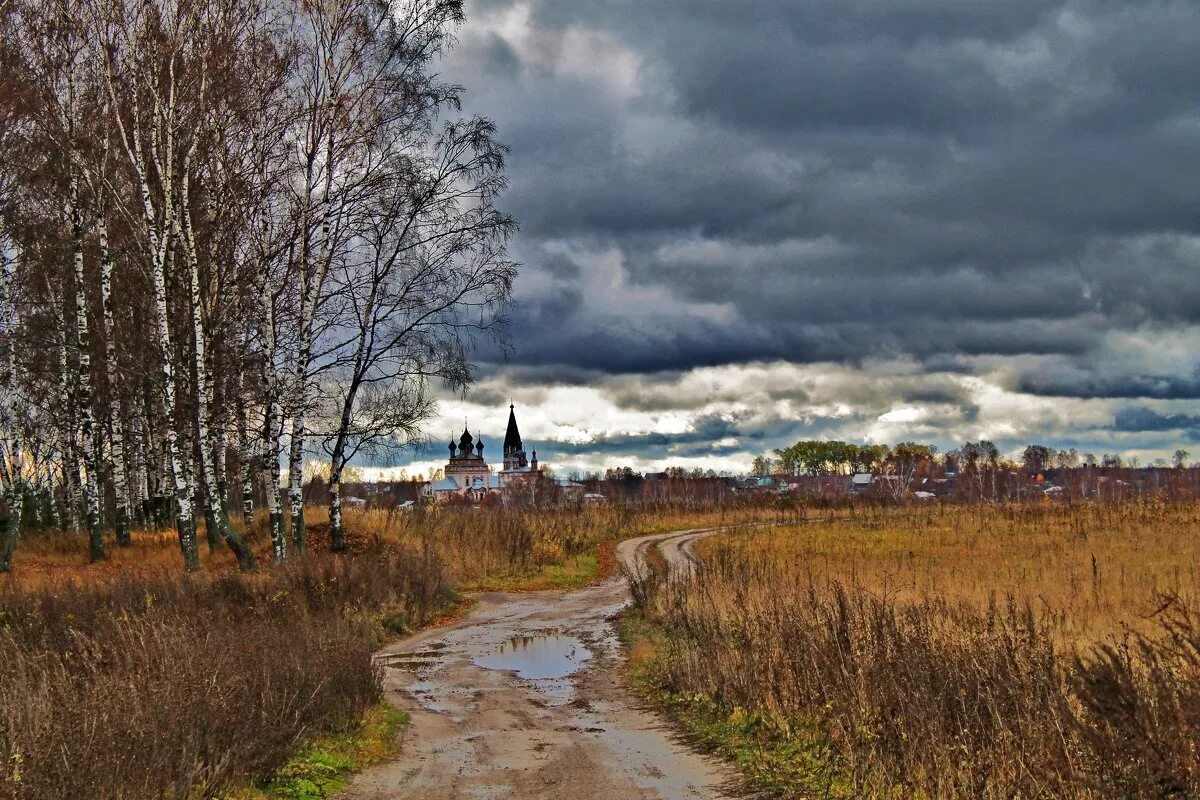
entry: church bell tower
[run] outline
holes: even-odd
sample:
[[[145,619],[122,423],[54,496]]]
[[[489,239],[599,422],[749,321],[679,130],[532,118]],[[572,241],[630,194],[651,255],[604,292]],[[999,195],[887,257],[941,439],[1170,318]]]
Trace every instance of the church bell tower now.
[[[516,419],[514,406],[510,403],[510,412],[503,447],[503,469],[507,471],[525,470],[528,466],[526,454],[524,450]]]

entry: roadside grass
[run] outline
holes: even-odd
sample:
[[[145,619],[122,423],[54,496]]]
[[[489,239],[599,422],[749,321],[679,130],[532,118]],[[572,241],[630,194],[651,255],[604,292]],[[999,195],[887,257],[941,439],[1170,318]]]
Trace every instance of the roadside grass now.
[[[627,651],[626,680],[637,694],[667,716],[680,728],[691,743],[704,751],[714,753],[736,765],[749,785],[776,798],[855,798],[852,776],[847,774],[831,742],[822,736],[815,726],[785,724],[741,707],[729,708],[700,692],[685,693],[672,690],[664,673],[660,649],[671,646],[662,629],[655,626],[638,609],[628,609],[619,617],[618,634]]]
[[[381,703],[366,710],[360,723],[348,731],[319,737],[267,778],[224,795],[222,800],[324,800],[333,796],[346,786],[352,775],[395,754],[399,748],[399,733],[408,724],[409,714],[386,703]]]
[[[7,674],[0,686],[0,763],[20,768],[0,770],[0,796],[10,800],[46,800],[70,797],[206,798],[279,768],[308,740],[353,727],[381,698],[380,676],[371,654],[390,634],[379,619],[398,616],[414,629],[429,624],[458,599],[445,574],[413,554],[378,552],[333,558],[310,554],[256,574],[227,573],[132,575],[88,583],[71,581],[31,590],[0,582],[0,660]]]
[[[459,585],[462,592],[528,592],[548,590],[572,591],[588,585],[597,579],[599,573],[598,556],[594,553],[583,553],[565,558],[562,563],[543,564],[531,569],[520,569],[488,575]]]

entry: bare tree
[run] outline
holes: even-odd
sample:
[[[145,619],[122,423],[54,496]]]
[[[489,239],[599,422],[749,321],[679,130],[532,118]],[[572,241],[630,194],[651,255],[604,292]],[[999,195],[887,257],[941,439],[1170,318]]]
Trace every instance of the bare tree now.
[[[470,355],[480,338],[503,342],[504,314],[515,270],[504,249],[514,223],[493,206],[503,186],[503,150],[487,120],[457,118],[458,88],[441,83],[430,67],[463,19],[460,0],[337,0],[304,4],[262,0],[3,0],[0,20],[0,250],[6,275],[4,403],[0,424],[5,505],[23,497],[27,523],[87,529],[92,558],[101,558],[107,526],[127,545],[134,525],[174,521],[186,569],[200,568],[197,509],[202,511],[210,551],[227,544],[247,570],[255,563],[242,532],[252,526],[255,501],[263,503],[276,562],[289,553],[279,472],[284,457],[293,544],[304,548],[303,456],[312,445],[323,444],[339,479],[351,461],[417,442],[433,408],[431,381],[462,389],[471,382]],[[229,520],[230,484],[242,514]],[[335,501],[335,548],[344,540]]]

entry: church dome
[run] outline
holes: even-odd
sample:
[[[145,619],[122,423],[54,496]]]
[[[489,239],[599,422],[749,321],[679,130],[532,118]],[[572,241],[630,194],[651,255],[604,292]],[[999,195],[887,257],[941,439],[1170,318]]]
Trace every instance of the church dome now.
[[[462,450],[471,450],[473,445],[473,438],[467,429],[465,429],[459,441],[459,448]]]

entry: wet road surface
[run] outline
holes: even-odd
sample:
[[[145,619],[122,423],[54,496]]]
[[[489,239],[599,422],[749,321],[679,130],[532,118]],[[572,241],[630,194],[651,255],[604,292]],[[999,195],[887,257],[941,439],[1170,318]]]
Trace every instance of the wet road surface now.
[[[358,775],[343,797],[359,800],[418,798],[422,800],[474,800],[574,798],[668,800],[718,799],[729,797],[721,788],[734,785],[735,775],[717,761],[695,752],[675,738],[660,717],[644,709],[621,685],[617,671],[622,657],[611,619],[630,599],[624,576],[570,593],[556,591],[527,594],[484,593],[468,617],[449,627],[423,631],[380,652],[388,700],[413,715],[398,757]],[[695,568],[688,547],[711,530],[694,530],[633,539],[619,544],[616,556],[626,571],[641,572],[648,549],[656,546],[675,574]]]

